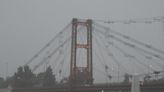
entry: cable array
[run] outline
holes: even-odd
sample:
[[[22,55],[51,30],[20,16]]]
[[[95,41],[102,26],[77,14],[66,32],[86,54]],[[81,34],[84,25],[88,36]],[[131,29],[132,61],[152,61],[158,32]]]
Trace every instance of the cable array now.
[[[93,57],[95,61],[93,63],[97,63],[96,62],[101,64],[102,65],[98,65],[104,69],[97,69],[100,67],[95,67],[95,65],[93,64],[93,71],[101,73],[105,77],[110,80],[113,78],[117,79],[119,81],[121,76],[122,77],[126,74],[130,74],[130,70],[125,66],[128,66],[123,64],[124,62],[132,64],[140,70],[145,70],[143,69],[149,68],[151,72],[153,72],[158,71],[153,67],[149,67],[149,65],[147,64],[137,56],[135,54],[138,53],[138,55],[143,57],[150,62],[159,66],[162,68],[164,67],[159,61],[164,61],[164,51],[153,46],[153,45],[137,40],[132,37],[111,29],[110,28],[100,24],[99,22],[101,22],[109,24],[115,24],[119,23],[124,24],[145,23],[148,24],[160,22],[164,23],[164,16],[159,16],[161,17],[156,17],[140,19],[120,20],[111,20],[107,21],[101,20],[92,20],[94,21],[93,26]],[[69,32],[68,29],[70,26],[71,28],[71,22],[52,39],[42,48],[24,65],[28,65],[35,61],[42,53],[47,52],[43,57],[42,60],[33,67],[32,71],[36,71],[40,66],[44,65],[44,64],[52,66],[54,74],[60,78],[61,80],[66,77],[68,77],[67,73],[69,72],[70,55],[71,51],[71,29]],[[85,36],[84,38],[85,33],[82,31],[77,31],[78,35],[78,40],[85,43]],[[82,57],[83,55],[82,50],[80,50],[77,55],[77,60],[79,61],[83,61],[84,57]],[[117,44],[120,44],[134,51],[134,54],[129,52],[119,45]],[[121,57],[123,57],[128,61],[123,61],[118,58],[120,58],[118,54],[113,51],[115,50],[120,53]],[[78,30],[82,30],[83,27],[79,27]],[[113,70],[116,73],[112,73]],[[55,41],[59,43],[56,44]],[[141,74],[142,75],[146,73]],[[67,35],[70,34],[69,36]],[[157,61],[152,61],[155,60]]]
[[[144,18],[143,18],[138,19],[140,18],[136,19],[120,20],[93,20],[96,22],[102,22],[108,24],[119,24],[117,23],[122,24],[132,24],[139,23],[150,24],[154,23],[161,22],[164,20],[164,16],[158,16],[158,17]]]
[[[102,29],[100,30],[99,30],[95,28],[94,27],[94,31],[96,34],[97,32],[96,37],[99,37],[99,39],[104,37],[106,39],[101,39],[102,43],[104,41],[102,40],[107,40],[111,38],[112,39],[115,41],[117,41],[126,46],[131,48],[132,49],[137,52],[142,53],[142,55],[146,58],[144,59],[149,59],[153,57],[163,61],[164,59],[161,54],[163,54],[163,51],[155,48],[154,47],[146,46],[148,45],[144,43],[136,40],[128,36],[122,35],[124,34],[119,33],[116,31],[114,31],[106,27],[101,26],[96,24],[96,25],[94,26],[99,27]],[[153,72],[154,71],[158,71],[152,68],[154,67],[149,67],[149,66],[149,65],[146,64],[139,60],[137,57],[126,52],[115,44],[113,43],[115,42],[111,42],[105,41],[107,42],[102,44],[104,44],[108,43],[115,48],[121,52],[119,53],[122,53],[126,58],[130,58],[137,62],[142,66],[144,67],[148,67],[151,68],[149,69]],[[152,63],[154,63],[161,67],[164,67],[164,66],[163,66],[156,61],[152,61]],[[138,46],[139,45],[148,49],[148,50],[142,48]],[[101,34],[103,36],[98,36]],[[121,37],[123,38],[118,38]],[[158,53],[153,53],[156,52]],[[117,37],[118,36],[120,37]],[[130,41],[132,42],[129,42]],[[153,51],[150,51],[151,50]]]
[[[45,52],[45,49],[49,47],[56,39],[57,41],[57,39],[62,33],[66,31],[66,30],[71,24],[72,23],[67,23],[69,24],[65,27],[51,39],[46,45],[42,48],[30,59],[28,60],[30,61],[26,61],[28,62],[24,65],[27,65],[34,61],[44,50]]]

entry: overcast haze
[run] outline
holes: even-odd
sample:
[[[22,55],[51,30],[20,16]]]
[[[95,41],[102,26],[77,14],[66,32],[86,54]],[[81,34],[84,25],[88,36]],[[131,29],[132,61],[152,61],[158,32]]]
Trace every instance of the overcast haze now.
[[[6,77],[6,63],[8,63],[8,73],[9,75],[13,74],[18,66],[23,65],[41,48],[58,32],[75,17],[80,18],[88,19],[89,18],[99,20],[121,19],[119,20],[138,18],[143,18],[159,16],[164,16],[164,0],[0,0],[0,77]],[[159,28],[155,28],[155,30],[148,32],[149,35],[134,31],[128,34],[137,34],[142,37],[138,39],[143,41],[148,35],[148,39],[145,40],[152,44],[154,46],[164,50],[164,32],[162,32],[162,25],[158,25]],[[144,30],[149,31],[146,27]],[[155,38],[151,36],[155,34]]]

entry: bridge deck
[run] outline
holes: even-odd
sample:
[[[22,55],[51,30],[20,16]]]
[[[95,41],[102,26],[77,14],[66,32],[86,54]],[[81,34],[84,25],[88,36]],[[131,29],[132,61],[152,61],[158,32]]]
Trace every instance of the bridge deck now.
[[[62,86],[58,86],[51,88],[16,88],[11,91],[14,92],[102,92],[100,91],[104,90],[104,92],[110,92],[108,91],[119,92],[130,92],[131,88],[131,85],[129,84],[118,84],[120,85],[116,84],[118,85],[114,84],[116,85],[92,85],[88,86],[90,85],[80,86],[67,86],[69,85]],[[141,92],[164,92],[164,83],[150,83],[152,84],[147,84],[141,85]]]

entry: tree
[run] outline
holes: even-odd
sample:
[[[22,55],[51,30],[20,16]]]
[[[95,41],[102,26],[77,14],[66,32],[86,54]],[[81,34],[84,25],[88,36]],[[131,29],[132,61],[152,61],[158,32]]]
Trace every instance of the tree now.
[[[0,77],[0,88],[3,88],[5,86],[3,85],[5,80],[3,79],[5,78]]]
[[[34,81],[35,76],[32,72],[30,68],[28,67],[30,66],[23,66],[25,67],[20,67],[18,68],[16,73],[14,75],[14,85],[12,86],[17,87],[32,87],[34,84],[33,79]]]
[[[37,74],[36,80],[35,80],[38,87],[42,87],[43,85],[43,80],[45,76],[45,72],[39,72],[41,73]]]
[[[23,67],[20,66],[17,70],[17,71],[14,75],[14,81],[13,86],[16,87],[21,87],[23,84]]]
[[[55,76],[53,74],[51,67],[49,66],[46,70],[43,81],[43,86],[46,87],[51,87],[55,85],[56,81]]]
[[[24,72],[23,76],[24,82],[26,87],[30,87],[34,85],[34,81],[35,75],[34,75],[29,67],[30,66],[24,66]]]

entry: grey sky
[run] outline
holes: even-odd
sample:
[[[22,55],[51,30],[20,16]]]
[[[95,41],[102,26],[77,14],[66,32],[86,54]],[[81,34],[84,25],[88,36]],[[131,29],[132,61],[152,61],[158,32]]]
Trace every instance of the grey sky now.
[[[84,19],[90,18],[99,20],[100,19],[104,20],[115,19],[145,18],[164,15],[164,0],[0,0],[0,76],[5,76],[6,66],[6,62],[8,62],[9,70],[9,74],[13,74],[13,73],[19,65],[22,65],[29,59],[42,47],[60,30],[69,22],[75,17],[80,18],[86,18]],[[164,50],[162,47],[164,47],[163,40],[164,33],[160,32],[155,33],[155,30],[147,33],[151,36],[147,38],[155,38],[154,42],[150,39],[144,40],[149,42],[155,46],[160,48]],[[134,34],[141,36],[141,40],[148,35],[138,32],[134,31],[129,34],[135,35]],[[154,35],[154,33],[157,37],[150,37]],[[162,28],[160,28],[156,30],[162,30]],[[145,27],[140,27],[143,28]]]

